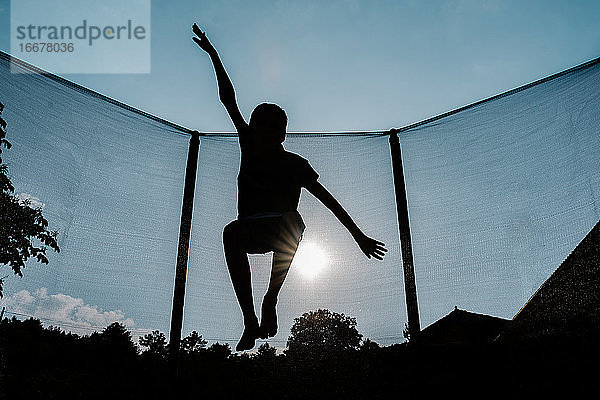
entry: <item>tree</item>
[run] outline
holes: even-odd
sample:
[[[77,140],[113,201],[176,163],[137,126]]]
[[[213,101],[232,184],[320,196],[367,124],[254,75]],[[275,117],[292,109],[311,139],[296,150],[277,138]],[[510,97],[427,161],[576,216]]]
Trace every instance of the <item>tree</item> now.
[[[151,332],[138,339],[140,346],[147,348],[143,353],[160,358],[167,358],[167,340],[165,334],[157,330]]]
[[[360,347],[360,351],[366,353],[373,353],[377,352],[381,349],[380,348],[379,344],[369,339],[365,339],[361,344]]]
[[[290,337],[288,338],[286,354],[292,357],[317,356],[321,358],[330,355],[346,351],[358,349],[362,336],[356,329],[356,319],[324,309],[320,309],[306,313],[299,318],[295,318]]]
[[[211,345],[207,350],[207,354],[211,360],[216,361],[225,361],[229,359],[232,355],[232,351],[228,343],[221,344],[217,342]]]
[[[114,322],[105,328],[100,335],[103,342],[109,345],[119,349],[123,351],[123,353],[130,353],[137,354],[137,349],[132,339],[131,333],[127,329],[124,324],[118,322]]]
[[[0,157],[0,265],[9,265],[16,275],[23,276],[22,271],[28,259],[32,257],[41,263],[48,264],[46,253],[48,247],[59,253],[60,250],[56,240],[57,232],[48,230],[48,222],[43,216],[41,207],[34,208],[29,200],[23,200],[14,195],[14,188],[7,174],[7,166]],[[10,149],[11,145],[6,139],[6,131],[7,123],[1,116],[5,105],[0,102],[0,156],[3,148]],[[2,296],[3,278],[0,278],[0,299]]]
[[[89,347],[93,354],[94,363],[99,367],[109,366],[113,368],[115,367],[124,368],[129,364],[133,363],[136,359],[138,354],[138,349],[132,338],[131,334],[124,325],[118,322],[115,322],[104,328],[101,333],[95,332],[88,337]]]
[[[206,349],[208,342],[202,338],[202,335],[199,335],[197,331],[193,331],[181,341],[180,346],[181,352],[185,354],[192,355],[192,354],[196,355],[202,350]]]
[[[276,354],[276,348],[269,345],[270,344],[266,342],[262,344],[261,344],[258,349],[253,358],[260,361],[271,362],[276,359],[277,355]]]

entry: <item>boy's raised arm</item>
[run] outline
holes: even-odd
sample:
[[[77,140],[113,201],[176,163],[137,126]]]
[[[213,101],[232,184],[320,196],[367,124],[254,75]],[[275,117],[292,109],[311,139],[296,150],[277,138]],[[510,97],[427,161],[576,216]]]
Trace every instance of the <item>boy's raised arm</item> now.
[[[193,27],[193,31],[196,36],[192,38],[197,45],[207,53],[210,57],[214,67],[217,79],[220,100],[225,107],[239,135],[240,134],[247,131],[248,125],[241,114],[236,100],[234,87],[224,67],[216,50],[204,34],[194,22]]]
[[[317,181],[316,181],[306,187],[306,189],[325,205],[332,212],[351,234],[358,245],[365,255],[369,258],[373,257],[381,261],[387,251],[384,243],[380,242],[365,235],[358,227],[349,215],[341,205],[326,188]]]

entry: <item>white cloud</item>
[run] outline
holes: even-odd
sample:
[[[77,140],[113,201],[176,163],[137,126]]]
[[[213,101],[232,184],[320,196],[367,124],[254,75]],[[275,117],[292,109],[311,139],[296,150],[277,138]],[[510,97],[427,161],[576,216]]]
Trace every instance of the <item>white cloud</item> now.
[[[21,202],[28,201],[29,201],[29,207],[34,209],[41,208],[43,209],[45,206],[45,204],[35,197],[30,194],[26,193],[21,193],[16,196]]]
[[[35,298],[29,294],[30,293],[24,290],[13,295],[13,300],[21,304],[26,305],[32,304],[35,300]]]
[[[65,294],[48,294],[47,288],[40,288],[31,293],[26,290],[22,290],[0,300],[0,305],[5,307],[9,317],[14,313],[23,316],[32,316],[40,319],[45,326],[57,326],[64,330],[82,335],[101,330],[112,323],[117,322],[124,324],[130,330],[136,326],[132,318],[125,318],[124,313],[120,310],[105,311],[97,306],[86,304],[82,298],[75,298]]]

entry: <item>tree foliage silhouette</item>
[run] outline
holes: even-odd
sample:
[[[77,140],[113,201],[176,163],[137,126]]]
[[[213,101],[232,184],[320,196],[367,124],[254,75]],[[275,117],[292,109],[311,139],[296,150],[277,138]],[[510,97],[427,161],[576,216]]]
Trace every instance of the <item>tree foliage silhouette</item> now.
[[[182,353],[190,355],[198,355],[201,351],[206,349],[207,345],[207,341],[203,339],[202,335],[199,335],[197,331],[192,331],[188,336],[181,340],[180,348]]]
[[[207,354],[210,359],[218,361],[224,361],[232,356],[232,352],[231,348],[227,342],[223,344],[216,342],[211,345],[207,350]]]
[[[221,345],[217,343],[209,348],[207,346],[208,342],[196,331],[192,331],[189,335],[182,339],[180,343],[180,349],[183,359],[188,360],[198,360],[201,355],[210,353],[213,356],[215,353],[222,354],[225,359],[231,354],[231,349],[226,345]],[[169,351],[169,347],[166,335],[158,330],[155,330],[137,339],[142,350],[141,354],[144,358],[159,360],[166,360]]]
[[[123,368],[134,363],[138,355],[138,348],[133,341],[131,334],[123,324],[115,322],[105,328],[101,333],[95,332],[89,336],[89,345],[95,359],[100,365],[106,365],[115,368]]]
[[[270,346],[268,342],[262,343],[259,347],[255,356],[256,359],[265,360],[274,360],[276,357],[276,348],[271,346]]]
[[[22,276],[22,270],[25,266],[25,262],[31,257],[42,263],[48,264],[46,253],[48,246],[57,252],[61,251],[56,241],[57,231],[48,231],[48,221],[43,217],[41,207],[32,207],[31,201],[20,199],[14,195],[14,188],[10,179],[7,174],[7,165],[2,162],[2,158],[0,158],[0,264],[9,265],[16,275]],[[11,145],[6,139],[6,133],[7,123],[1,116],[5,105],[0,102],[0,157],[3,147],[10,149]],[[1,299],[4,279],[0,278],[0,297]]]
[[[166,358],[168,350],[167,349],[167,340],[165,334],[157,330],[153,331],[139,338],[139,345],[147,349],[142,352],[148,355],[160,358]]]
[[[311,357],[315,356],[322,357],[351,350],[355,350],[359,347],[362,336],[356,329],[356,319],[324,309],[304,313],[300,318],[295,318],[290,337],[288,338],[286,354],[292,357]]]

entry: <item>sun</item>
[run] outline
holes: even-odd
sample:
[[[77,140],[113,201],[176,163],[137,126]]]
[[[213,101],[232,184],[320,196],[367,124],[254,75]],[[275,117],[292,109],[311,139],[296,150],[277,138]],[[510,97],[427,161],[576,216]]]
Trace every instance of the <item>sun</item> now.
[[[311,279],[316,277],[327,265],[329,261],[327,255],[320,246],[310,242],[301,242],[292,263],[292,268],[297,270],[306,278]]]

